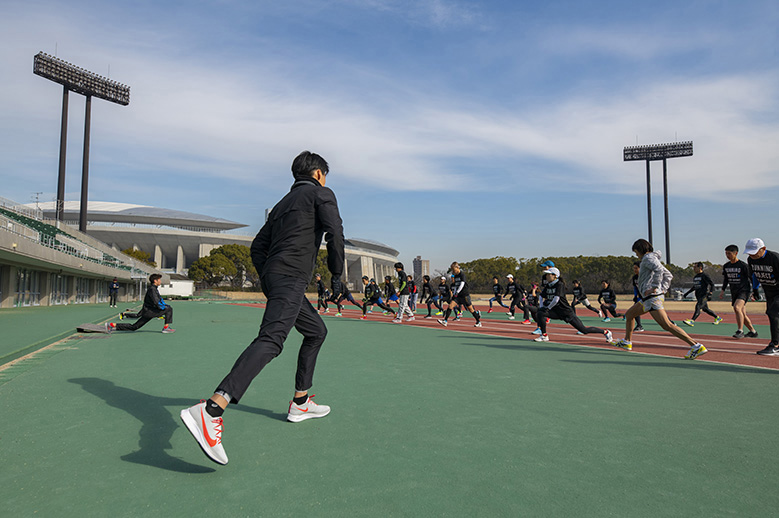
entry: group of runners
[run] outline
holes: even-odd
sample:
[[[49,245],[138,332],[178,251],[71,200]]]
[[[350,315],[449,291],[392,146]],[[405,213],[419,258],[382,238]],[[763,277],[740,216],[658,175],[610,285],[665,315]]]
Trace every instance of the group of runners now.
[[[327,335],[327,329],[319,313],[306,297],[306,288],[312,275],[318,250],[323,237],[327,244],[327,267],[331,275],[330,296],[320,286],[320,310],[327,311],[327,299],[334,300],[340,313],[344,299],[362,308],[364,318],[369,307],[377,306],[394,315],[394,323],[416,318],[408,303],[416,287],[406,274],[401,263],[395,265],[399,281],[397,289],[386,279],[383,294],[375,280],[363,277],[364,300],[358,304],[341,280],[344,270],[344,247],[343,226],[334,192],[325,186],[330,167],[321,156],[304,150],[291,163],[294,182],[289,192],[275,206],[250,247],[252,260],[260,276],[267,300],[258,335],[239,356],[230,371],[215,388],[210,397],[180,412],[181,419],[207,457],[218,464],[228,464],[228,458],[222,443],[223,415],[229,405],[238,404],[252,381],[272,359],[281,354],[284,343],[293,327],[303,336],[295,371],[293,396],[288,407],[287,420],[296,423],[329,415],[332,408],[314,402],[310,391],[318,355]],[[628,350],[632,348],[631,338],[637,318],[647,313],[664,329],[691,345],[685,358],[694,359],[707,350],[667,318],[663,305],[663,298],[672,277],[649,242],[639,238],[632,247],[639,260],[635,277],[635,303],[622,315],[616,311],[616,300],[608,291],[608,283],[602,283],[599,310],[592,307],[580,288],[573,304],[567,302],[565,283],[559,270],[551,262],[544,263],[543,279],[531,292],[532,300],[509,275],[509,286],[498,298],[499,290],[495,290],[495,300],[505,309],[502,298],[510,295],[509,318],[513,318],[516,307],[522,309],[524,321],[536,320],[538,327],[536,341],[548,341],[547,319],[562,319],[584,334],[600,334],[611,343]],[[779,291],[776,274],[779,269],[779,254],[767,251],[761,239],[750,239],[745,250],[749,257],[746,269],[733,260],[725,268],[734,302],[749,299],[744,293],[750,277],[762,284],[766,294],[772,341],[761,354],[779,355]],[[477,327],[482,327],[481,314],[472,304],[466,274],[456,262],[451,264],[452,284],[442,277],[437,285],[426,278],[419,291],[425,298],[430,318],[433,305],[442,316],[437,322],[446,327],[450,318],[459,316],[458,307],[471,313]],[[614,342],[609,330],[583,326],[573,307],[579,303],[604,318],[625,317],[625,337]],[[388,301],[397,296],[397,313],[385,303],[382,293]],[[150,292],[149,306],[157,316],[162,308],[152,308],[156,297]],[[745,318],[747,329],[754,330]]]

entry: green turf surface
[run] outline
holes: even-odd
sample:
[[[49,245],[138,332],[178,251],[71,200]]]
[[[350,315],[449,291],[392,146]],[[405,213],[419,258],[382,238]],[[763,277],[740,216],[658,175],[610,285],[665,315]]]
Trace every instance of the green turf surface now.
[[[316,400],[334,407],[330,416],[297,424],[284,422],[292,390],[299,334],[292,333],[287,350],[260,374],[240,404],[225,412],[224,444],[231,463],[221,467],[207,461],[177,417],[180,409],[208,396],[256,332],[262,309],[191,302],[175,304],[177,334],[163,335],[156,320],[137,332],[68,340],[0,373],[0,510],[4,516],[566,516],[767,516],[776,512],[779,499],[773,491],[779,470],[768,441],[779,422],[772,400],[765,397],[777,384],[776,372],[580,347],[325,317],[330,331],[319,361],[315,383]]]
[[[23,308],[10,308],[0,310],[0,365],[36,350],[63,338],[74,332],[76,327],[83,323],[95,323],[118,318],[118,313],[126,308],[140,307],[138,302],[116,308],[111,308],[106,304],[93,304]]]

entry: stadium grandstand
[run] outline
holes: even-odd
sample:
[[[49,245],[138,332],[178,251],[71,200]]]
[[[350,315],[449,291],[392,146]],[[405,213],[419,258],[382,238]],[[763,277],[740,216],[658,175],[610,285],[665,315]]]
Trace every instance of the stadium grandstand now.
[[[108,302],[108,285],[115,277],[121,285],[118,301],[126,302],[138,300],[145,291],[148,276],[158,270],[126,255],[87,234],[81,233],[74,227],[44,218],[43,210],[0,198],[0,308]],[[163,282],[169,282],[169,277],[163,274]]]
[[[111,247],[115,251],[131,248],[146,252],[162,271],[170,275],[174,282],[186,273],[192,262],[209,254],[213,249],[226,244],[239,244],[250,246],[256,232],[247,232],[245,224],[200,214],[149,206],[110,202],[88,201],[86,234]],[[360,278],[364,275],[378,279],[388,275],[396,275],[393,266],[400,252],[389,246],[369,239],[349,238],[345,244],[346,259],[345,278],[350,289],[361,288]],[[78,226],[80,203],[76,201],[66,201],[64,205],[64,221],[69,228]],[[27,211],[39,210],[45,220],[55,218],[54,202],[25,205]]]

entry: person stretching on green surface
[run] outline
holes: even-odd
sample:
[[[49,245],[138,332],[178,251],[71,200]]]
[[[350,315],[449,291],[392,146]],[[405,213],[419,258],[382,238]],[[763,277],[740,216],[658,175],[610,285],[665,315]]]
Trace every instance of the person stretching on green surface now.
[[[180,411],[181,419],[209,459],[219,464],[228,464],[228,458],[222,445],[223,413],[229,403],[237,404],[253,380],[267,364],[281,353],[285,341],[293,327],[304,337],[298,355],[294,395],[289,405],[287,420],[295,423],[314,418],[320,418],[329,414],[331,407],[314,403],[308,392],[312,386],[317,357],[328,332],[321,316],[306,297],[306,288],[312,275],[323,234],[327,244],[327,266],[332,275],[331,286],[333,293],[338,294],[342,291],[340,279],[344,268],[344,246],[343,227],[335,195],[325,184],[329,168],[327,162],[319,155],[305,151],[295,158],[291,168],[295,181],[290,190],[273,208],[268,219],[250,246],[252,262],[261,278],[261,285],[267,301],[258,335],[239,357],[228,375],[223,379],[209,400]]]
[[[140,312],[140,318],[132,324],[122,323],[109,323],[108,325],[112,330],[121,331],[135,331],[141,328],[151,320],[158,317],[164,317],[165,321],[162,333],[172,333],[176,331],[169,326],[173,321],[173,312],[172,307],[164,302],[158,291],[161,281],[161,274],[151,274],[149,278],[150,284],[145,296],[143,306]]]
[[[632,336],[635,317],[649,312],[653,319],[665,330],[690,345],[690,349],[684,359],[694,359],[706,353],[707,349],[702,344],[697,342],[680,328],[670,321],[664,307],[664,295],[670,286],[673,277],[669,270],[663,266],[660,260],[660,252],[655,252],[652,245],[647,240],[639,239],[632,245],[632,250],[640,260],[638,287],[641,298],[625,313],[626,327],[625,338],[612,344],[627,350],[632,350]]]

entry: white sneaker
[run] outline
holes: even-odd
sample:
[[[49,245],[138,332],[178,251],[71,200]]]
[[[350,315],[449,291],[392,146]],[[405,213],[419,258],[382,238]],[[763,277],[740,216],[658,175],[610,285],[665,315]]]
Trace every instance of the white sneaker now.
[[[542,334],[534,339],[534,342],[548,342],[549,340],[549,338],[547,334]]]
[[[437,319],[438,323],[445,327],[447,327],[447,321],[443,319]]]
[[[611,331],[610,330],[606,330],[605,335],[606,341],[611,344],[613,340],[613,335]]]
[[[392,320],[392,324],[393,323],[399,324],[402,323],[402,320],[397,318],[396,318]]]
[[[474,324],[474,328],[475,327],[481,328],[482,326],[481,322],[478,322]]]
[[[309,419],[323,417],[329,414],[330,410],[331,410],[329,406],[316,404],[311,399],[316,396],[311,395],[303,405],[298,405],[291,401],[288,413],[287,420],[291,422],[300,422]]]
[[[542,335],[542,332],[540,328],[537,328],[531,333],[537,335]]]
[[[407,322],[410,322],[415,321],[415,317],[413,316],[408,318],[407,317]]]
[[[223,429],[223,421],[221,417],[215,418],[209,415],[205,409],[206,402],[201,400],[201,403],[181,411],[180,416],[187,428],[209,459],[219,464],[225,465],[229,462],[222,444],[221,436]]]
[[[602,310],[598,310],[598,314],[599,318],[603,319],[604,318],[604,314],[603,314]]]
[[[583,335],[585,334],[580,331],[576,331],[578,332],[575,334],[579,335]]]
[[[515,320],[515,316],[509,314],[508,319],[511,320]]]
[[[684,358],[692,360],[708,352],[708,351],[701,343],[697,343],[692,346],[687,354]]]

